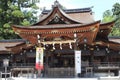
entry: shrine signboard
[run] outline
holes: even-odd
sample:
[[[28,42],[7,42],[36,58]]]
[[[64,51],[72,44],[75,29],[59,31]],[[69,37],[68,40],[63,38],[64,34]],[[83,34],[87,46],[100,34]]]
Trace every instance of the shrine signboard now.
[[[42,70],[44,68],[43,61],[43,48],[39,47],[38,47],[36,49],[36,65],[35,66],[37,70]]]
[[[75,51],[75,71],[77,74],[81,73],[81,51]]]

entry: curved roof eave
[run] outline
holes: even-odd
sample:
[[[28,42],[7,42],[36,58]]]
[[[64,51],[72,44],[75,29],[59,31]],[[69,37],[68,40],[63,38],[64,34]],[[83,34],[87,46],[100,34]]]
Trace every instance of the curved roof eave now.
[[[100,29],[99,30],[102,30],[102,33],[104,33],[104,32],[106,33],[106,31],[103,32],[103,30],[107,30],[108,33],[107,33],[107,36],[109,35],[110,32],[111,32],[112,28],[116,20],[110,21],[110,22],[106,22],[106,23],[100,23]],[[101,32],[101,31],[100,31]],[[102,36],[103,36],[103,35]]]
[[[113,24],[117,21],[115,20],[111,20],[113,21],[102,23],[100,23],[100,26],[108,25]]]
[[[54,10],[52,9],[47,15],[46,17],[42,19],[38,22],[34,24],[33,23],[33,27],[35,25],[37,25],[46,19],[52,14]]]
[[[11,26],[14,28],[25,29],[50,29],[54,28],[55,30],[55,28],[59,29],[64,28],[72,28],[79,27],[83,27],[95,24],[100,23],[100,20],[98,21],[86,24],[69,24],[59,25],[59,27],[56,27],[56,25],[49,25],[37,26],[33,26],[35,25],[26,27],[25,26],[15,25]],[[52,26],[52,27],[51,28],[51,26]],[[53,28],[53,26],[54,26],[54,27]],[[61,27],[60,28],[60,26],[61,26]]]

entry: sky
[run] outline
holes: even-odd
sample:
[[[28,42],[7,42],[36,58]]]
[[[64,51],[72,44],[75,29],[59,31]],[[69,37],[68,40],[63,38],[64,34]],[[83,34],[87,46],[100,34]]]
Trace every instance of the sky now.
[[[103,13],[107,10],[111,10],[113,5],[117,2],[120,3],[120,0],[56,0],[59,1],[60,4],[64,6],[66,7],[64,8],[70,9],[79,8],[83,8],[92,7],[93,5],[92,11],[94,12],[94,16],[95,20],[101,20],[102,18]],[[40,8],[45,7],[47,8],[45,9],[51,9],[52,5],[53,5],[55,0],[40,0],[40,3],[38,4]]]

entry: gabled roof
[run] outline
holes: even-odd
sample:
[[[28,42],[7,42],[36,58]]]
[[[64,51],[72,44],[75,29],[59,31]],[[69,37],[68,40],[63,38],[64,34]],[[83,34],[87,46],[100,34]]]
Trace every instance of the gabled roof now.
[[[36,24],[35,25],[41,24],[44,25],[49,24],[49,22],[53,21],[57,13],[59,17],[60,15],[59,19],[61,19],[61,21],[65,22],[67,24],[72,24],[70,23],[74,24],[79,23],[80,24],[84,23],[82,24],[90,23],[95,21],[94,18],[93,12],[92,11],[92,7],[85,8],[71,9],[64,9],[63,6],[60,5],[58,1],[55,1],[54,5],[53,5],[51,10],[46,10],[44,9],[41,14],[39,19],[40,21]],[[40,23],[44,20],[47,22],[43,24],[44,23]]]
[[[59,19],[64,22],[66,23],[64,24],[82,24],[82,23],[76,20],[75,20],[69,16],[60,8],[58,7],[60,6],[55,6],[48,14],[47,16],[42,19],[39,19],[41,20],[37,23],[33,25],[48,25],[52,20],[56,20],[55,21],[54,25],[56,23],[60,23],[57,21]]]
[[[58,18],[61,22],[62,20],[62,24],[78,24],[89,23],[94,22],[94,21],[91,8],[93,7],[86,8],[72,9],[62,9],[62,8],[58,1],[55,1],[54,6],[53,4],[52,10],[43,10],[42,14],[40,16],[40,21],[35,24],[32,25],[47,25],[51,23],[51,21],[55,21],[54,22],[53,24],[57,24],[57,22],[56,18]],[[61,24],[59,21],[58,24]]]

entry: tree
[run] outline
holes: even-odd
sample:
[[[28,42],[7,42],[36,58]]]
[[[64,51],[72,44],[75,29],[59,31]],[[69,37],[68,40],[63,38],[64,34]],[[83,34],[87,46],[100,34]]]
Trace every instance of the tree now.
[[[109,36],[120,36],[120,4],[118,3],[117,3],[113,5],[113,9],[105,11],[103,14],[103,18],[102,22],[109,22],[115,20],[116,20],[115,24]]]
[[[109,22],[114,20],[115,18],[113,15],[112,11],[108,10],[107,10],[103,13],[103,17],[102,22]]]
[[[112,12],[113,10],[113,15],[115,16],[117,21],[116,21],[115,25],[117,25],[115,26],[120,28],[120,4],[119,3],[115,3],[113,6]]]
[[[13,31],[11,27],[12,24],[21,25],[26,25],[24,26],[29,25],[35,23],[37,19],[37,18],[33,15],[37,13],[37,9],[40,9],[36,6],[36,2],[39,2],[39,0],[0,0],[0,39],[10,39],[19,38]]]
[[[120,4],[119,3],[115,3],[113,6],[112,10],[113,14],[114,15],[116,19],[115,26],[113,30],[114,35],[113,33],[113,35],[118,36],[120,36]]]
[[[116,27],[113,27],[112,31],[109,36],[120,36],[120,29]]]

